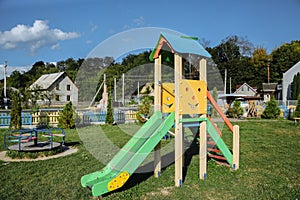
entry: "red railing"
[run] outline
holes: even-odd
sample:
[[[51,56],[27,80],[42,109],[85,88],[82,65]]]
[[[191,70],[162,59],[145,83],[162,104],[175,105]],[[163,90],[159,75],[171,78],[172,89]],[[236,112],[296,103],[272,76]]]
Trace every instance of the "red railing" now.
[[[219,114],[220,116],[224,121],[226,125],[227,125],[231,132],[233,132],[233,126],[229,120],[218,105],[211,95],[209,91],[207,89],[207,97],[208,99]]]

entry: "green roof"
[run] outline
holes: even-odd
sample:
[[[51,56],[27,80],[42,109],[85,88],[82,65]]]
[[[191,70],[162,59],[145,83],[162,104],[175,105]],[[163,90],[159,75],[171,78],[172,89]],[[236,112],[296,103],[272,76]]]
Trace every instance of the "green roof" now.
[[[162,43],[166,43],[167,42],[171,49],[173,53],[186,54],[184,53],[190,54],[194,54],[210,58],[211,56],[197,40],[199,39],[195,37],[181,36],[175,35],[167,33],[161,33],[158,41],[154,49],[149,57],[151,61],[156,58],[160,51],[162,47]]]

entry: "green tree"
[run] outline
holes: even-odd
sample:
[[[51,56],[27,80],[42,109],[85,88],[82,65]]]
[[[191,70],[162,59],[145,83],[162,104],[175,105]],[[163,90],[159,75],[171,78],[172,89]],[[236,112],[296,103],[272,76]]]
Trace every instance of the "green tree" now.
[[[243,114],[243,110],[241,106],[241,102],[239,101],[234,101],[233,104],[233,106],[228,109],[228,116],[233,118],[237,118],[242,116]]]
[[[10,113],[11,119],[10,124],[10,128],[17,130],[17,129],[21,129],[22,124],[21,111],[22,113],[21,100],[20,93],[16,91],[16,92],[13,93],[12,100],[12,108]]]
[[[105,121],[106,124],[112,125],[114,122],[114,115],[113,111],[112,104],[111,92],[109,92],[108,96],[107,109]]]
[[[266,107],[264,111],[263,112],[261,117],[267,119],[274,119],[278,118],[280,114],[280,110],[278,106],[278,104],[274,97],[272,96],[270,101],[268,102]]]
[[[291,41],[291,43],[286,43],[282,45],[271,53],[272,59],[271,66],[270,64],[271,72],[271,82],[279,82],[282,78],[282,74],[288,70],[292,67],[298,62],[299,62],[300,54],[300,40],[296,40],[298,41]]]
[[[146,121],[153,113],[152,107],[153,103],[153,101],[150,96],[146,95],[146,97],[145,95],[141,101],[141,103],[138,108],[137,117],[138,120],[143,123],[146,122]]]
[[[72,107],[72,102],[68,102],[63,108],[63,110],[59,112],[59,116],[58,120],[59,122],[58,126],[62,128],[75,128],[75,121],[77,118],[76,114],[74,112],[73,105]]]
[[[300,93],[298,96],[296,108],[294,114],[293,118],[294,117],[300,117]]]

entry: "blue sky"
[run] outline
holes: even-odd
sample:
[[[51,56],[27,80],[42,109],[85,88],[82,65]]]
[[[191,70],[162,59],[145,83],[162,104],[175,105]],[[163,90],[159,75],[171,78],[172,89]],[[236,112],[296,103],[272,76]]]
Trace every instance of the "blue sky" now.
[[[189,35],[204,38],[209,41],[211,47],[215,46],[228,36],[236,35],[245,37],[256,46],[263,46],[270,52],[283,43],[295,40],[300,40],[300,0],[226,0],[193,0],[175,1],[153,0],[149,1],[137,0],[88,0],[84,1],[74,0],[23,0],[0,0],[0,64],[8,61],[9,70],[20,69],[26,69],[37,61],[54,62],[64,60],[70,57],[75,59],[84,58],[90,54],[97,45],[102,44],[115,34],[137,28],[150,27],[157,27],[174,30]],[[146,34],[144,38],[155,36]],[[152,38],[149,43],[158,39]],[[149,45],[154,47],[155,43]]]

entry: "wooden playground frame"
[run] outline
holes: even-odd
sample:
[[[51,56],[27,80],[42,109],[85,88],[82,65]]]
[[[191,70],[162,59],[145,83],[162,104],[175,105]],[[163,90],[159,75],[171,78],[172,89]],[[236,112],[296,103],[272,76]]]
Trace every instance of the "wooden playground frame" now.
[[[174,85],[175,109],[175,155],[175,186],[182,187],[184,158],[184,144],[183,121],[199,121],[200,124],[199,129],[200,134],[199,135],[199,178],[203,180],[207,179],[207,121],[208,117],[206,108],[207,106],[207,99],[209,99],[211,103],[220,115],[233,134],[232,165],[233,170],[237,170],[239,167],[239,126],[235,125],[233,126],[214,100],[207,89],[207,61],[204,56],[210,55],[204,50],[200,48],[200,51],[196,53],[205,58],[201,58],[199,62],[199,85],[201,81],[205,83],[205,88],[201,87],[201,90],[206,90],[204,94],[202,93],[200,97],[198,97],[203,105],[198,105],[203,108],[198,109],[194,112],[188,114],[199,114],[199,119],[183,119],[183,114],[187,114],[184,109],[186,108],[182,105],[189,101],[182,93],[182,84],[184,80],[182,77],[183,73],[182,72],[183,68],[182,61],[183,60],[182,53],[194,53],[196,48],[190,50],[192,52],[183,52],[178,49],[178,45],[185,45],[193,44],[193,38],[181,37],[174,38],[173,36],[168,40],[169,36],[165,37],[165,34],[161,34],[160,38],[157,43],[156,47],[150,56],[150,59],[154,59],[154,111],[163,111],[162,92],[163,92],[162,73],[162,56],[160,52],[164,47],[169,49],[174,54],[174,77],[175,81]],[[154,174],[155,177],[159,177],[161,172],[161,145],[160,143],[155,147]],[[171,44],[170,39],[173,42],[179,42],[176,45],[177,50]],[[191,89],[187,85],[186,90]],[[222,133],[218,130],[220,137]],[[198,89],[192,87],[191,85],[192,89]],[[199,91],[201,86],[195,86],[199,87]],[[199,45],[203,48],[199,43]]]

